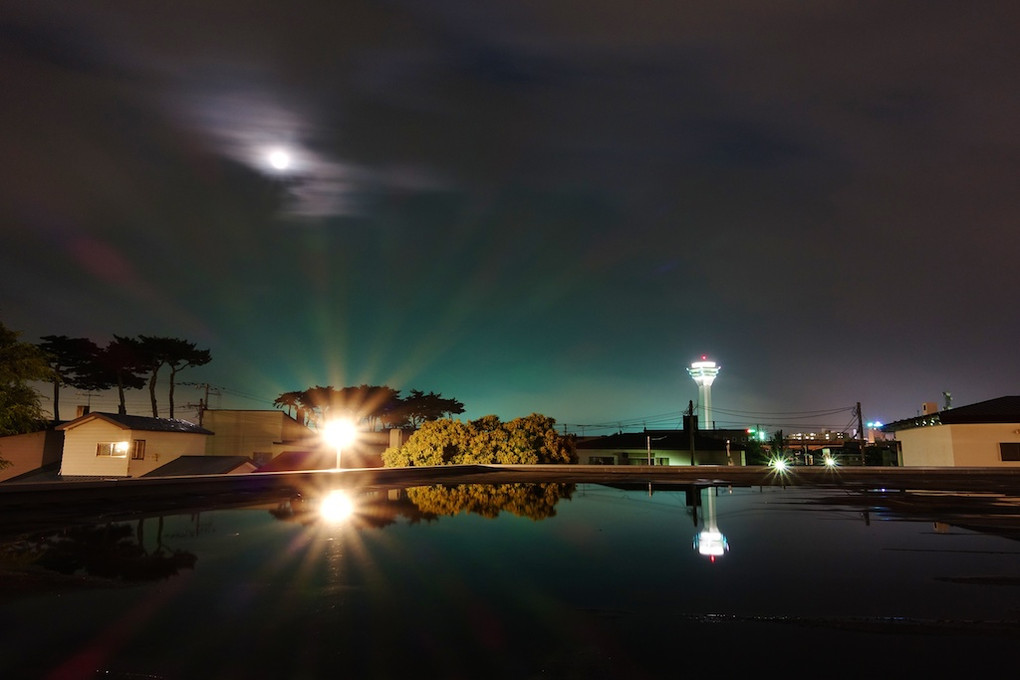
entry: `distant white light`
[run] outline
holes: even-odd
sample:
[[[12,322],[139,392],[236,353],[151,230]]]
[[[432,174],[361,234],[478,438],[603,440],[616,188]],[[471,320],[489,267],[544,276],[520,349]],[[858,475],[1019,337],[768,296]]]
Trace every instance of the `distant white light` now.
[[[272,149],[267,156],[267,161],[271,167],[279,171],[284,171],[291,167],[292,163],[292,157],[285,149]]]

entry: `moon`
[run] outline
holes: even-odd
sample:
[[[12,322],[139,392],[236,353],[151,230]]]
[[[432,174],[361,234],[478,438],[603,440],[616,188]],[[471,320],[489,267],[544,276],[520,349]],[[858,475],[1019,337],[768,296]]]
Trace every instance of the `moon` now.
[[[292,161],[291,155],[286,150],[280,149],[275,149],[270,151],[267,157],[267,161],[271,167],[279,171],[284,171],[291,167]]]

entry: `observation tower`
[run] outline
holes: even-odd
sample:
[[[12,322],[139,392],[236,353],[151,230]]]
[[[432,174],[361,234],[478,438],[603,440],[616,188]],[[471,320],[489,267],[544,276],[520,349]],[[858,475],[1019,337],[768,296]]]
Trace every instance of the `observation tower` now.
[[[690,375],[699,387],[699,401],[702,406],[704,414],[704,429],[713,428],[711,408],[711,387],[721,368],[713,361],[707,360],[707,357],[703,355],[700,361],[693,362],[688,370]]]

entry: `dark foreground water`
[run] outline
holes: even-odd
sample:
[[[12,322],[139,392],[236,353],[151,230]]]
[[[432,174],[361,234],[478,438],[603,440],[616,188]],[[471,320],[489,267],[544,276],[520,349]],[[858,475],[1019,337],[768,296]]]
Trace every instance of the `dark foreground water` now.
[[[0,551],[0,678],[649,678],[744,672],[803,677],[1013,676],[1020,661],[1020,504],[1011,496],[831,491],[807,488],[705,488],[545,484],[363,490],[349,494],[353,514],[329,513],[342,499],[298,498],[255,506],[85,524],[8,537]]]

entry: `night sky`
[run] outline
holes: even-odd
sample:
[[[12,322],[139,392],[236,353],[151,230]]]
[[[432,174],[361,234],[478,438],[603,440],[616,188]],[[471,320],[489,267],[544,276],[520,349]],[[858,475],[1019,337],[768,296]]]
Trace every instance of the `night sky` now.
[[[684,368],[704,354],[723,366],[712,398],[717,426],[846,427],[857,401],[866,420],[907,418],[949,390],[955,406],[1020,392],[1020,86],[1020,5],[1015,1],[819,2],[537,1],[52,2],[0,2],[0,321],[32,343],[44,335],[88,336],[103,345],[115,334],[180,336],[210,350],[214,361],[179,377],[220,387],[214,408],[268,408],[279,393],[320,385],[380,384],[436,392],[465,402],[467,418],[545,413],[567,426],[674,427],[698,391]],[[116,409],[113,397],[93,397],[93,409]],[[140,391],[133,412],[147,413],[147,392]],[[84,399],[71,391],[62,398],[62,410]],[[190,401],[199,394],[178,388],[177,405]]]

